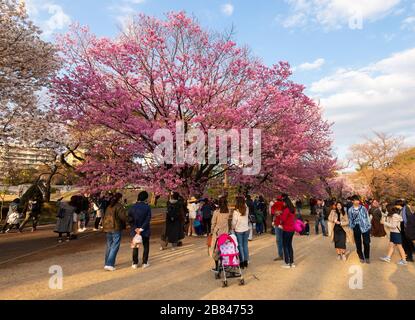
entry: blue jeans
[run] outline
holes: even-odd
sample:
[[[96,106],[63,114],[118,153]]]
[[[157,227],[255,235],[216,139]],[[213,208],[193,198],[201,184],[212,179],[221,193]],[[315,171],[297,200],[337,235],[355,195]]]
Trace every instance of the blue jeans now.
[[[235,232],[238,242],[238,247],[240,259],[241,263],[243,261],[249,261],[248,242],[249,232],[250,234],[249,230],[245,232]]]
[[[264,226],[263,222],[259,223],[256,223],[256,233],[259,234],[263,233],[264,231]]]
[[[106,233],[106,237],[107,243],[105,258],[105,266],[109,266],[114,267],[117,254],[119,250],[121,241],[121,231],[114,231],[116,232],[112,232]]]
[[[315,224],[315,233],[318,234],[319,234],[319,225],[321,225],[321,227],[323,235],[324,235],[328,234],[326,232],[327,228],[326,226],[326,222],[323,217],[319,218],[320,217],[316,217]]]
[[[277,244],[278,253],[278,257],[283,258],[283,249],[282,236],[283,230],[277,227],[275,227],[276,240]]]

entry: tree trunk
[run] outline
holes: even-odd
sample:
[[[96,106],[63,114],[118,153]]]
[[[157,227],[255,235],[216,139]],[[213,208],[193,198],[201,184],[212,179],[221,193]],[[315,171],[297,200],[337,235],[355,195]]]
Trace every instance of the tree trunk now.
[[[56,173],[57,171],[57,166],[54,166],[54,167],[52,171],[48,177],[45,184],[46,190],[45,189],[44,200],[46,202],[50,202],[51,196],[51,187],[52,179]]]

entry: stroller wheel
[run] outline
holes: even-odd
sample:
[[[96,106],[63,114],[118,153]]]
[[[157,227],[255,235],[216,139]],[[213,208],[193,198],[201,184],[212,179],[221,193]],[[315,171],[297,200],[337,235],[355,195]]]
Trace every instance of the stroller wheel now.
[[[228,283],[226,279],[224,282],[223,280],[223,287],[227,287],[228,285]]]
[[[243,285],[245,285],[245,283],[244,279],[241,279],[240,282],[241,287]]]

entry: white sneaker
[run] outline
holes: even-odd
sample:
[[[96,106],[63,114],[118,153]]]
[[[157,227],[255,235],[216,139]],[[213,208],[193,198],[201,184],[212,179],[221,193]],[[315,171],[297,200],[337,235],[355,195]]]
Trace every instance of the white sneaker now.
[[[291,268],[296,268],[296,265],[295,264],[291,264]]]
[[[103,268],[107,271],[114,271],[117,269],[114,267],[110,266],[106,266]]]
[[[138,269],[138,264],[133,264],[132,267],[134,269]]]
[[[391,262],[391,258],[387,256],[383,257],[381,257],[380,260],[385,262],[390,263]]]
[[[396,264],[406,266],[408,264],[406,260],[402,260],[402,259]]]
[[[93,231],[99,231],[99,229],[93,228]]]
[[[288,264],[283,264],[285,265],[281,265],[281,268],[289,269],[292,267]]]
[[[149,266],[150,268],[150,264],[148,262],[147,264],[143,264],[142,267],[144,269],[148,268]]]

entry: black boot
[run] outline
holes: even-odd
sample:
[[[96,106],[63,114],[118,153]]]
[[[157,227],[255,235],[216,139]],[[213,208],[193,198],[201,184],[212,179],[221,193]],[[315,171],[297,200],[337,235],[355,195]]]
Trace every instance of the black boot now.
[[[244,261],[243,264],[244,264],[244,268],[248,268],[248,261]]]
[[[242,261],[240,263],[240,268],[243,269],[244,269],[245,265],[245,263],[246,262]]]

